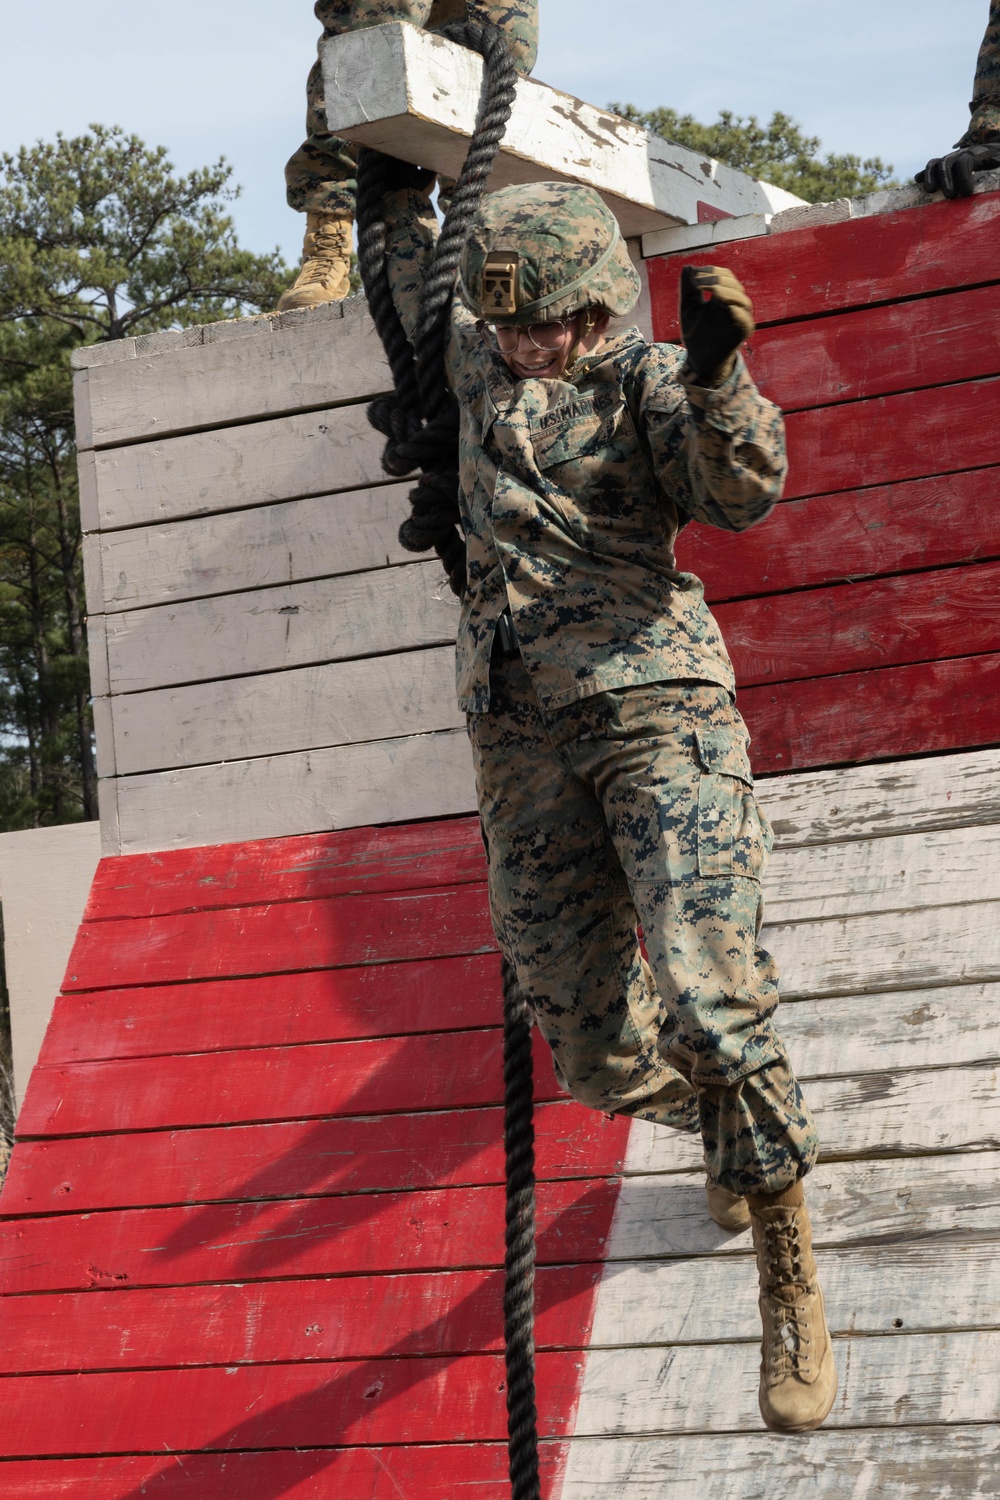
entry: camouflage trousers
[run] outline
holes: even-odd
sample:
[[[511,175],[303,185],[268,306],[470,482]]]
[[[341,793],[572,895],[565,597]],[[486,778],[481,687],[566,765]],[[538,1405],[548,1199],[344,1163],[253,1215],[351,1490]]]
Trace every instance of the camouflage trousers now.
[[[566,1090],[585,1105],[691,1131],[700,1129],[708,1170],[715,1181],[736,1193],[780,1191],[810,1170],[818,1147],[813,1122],[772,1019],[778,999],[776,964],[757,942],[763,910],[761,880],[772,836],[753,794],[745,728],[726,691],[712,684],[669,682],[605,691],[555,711],[542,711],[519,657],[492,666],[490,711],[468,718],[489,867],[491,912],[498,941],[517,974]],[[649,964],[642,956],[636,928],[640,923]]]
[[[498,26],[505,34],[519,73],[530,74],[537,54],[538,0],[316,0],[314,11],[323,28],[323,38],[392,21],[405,21],[431,29],[455,20],[478,19]],[[318,59],[310,71],[307,83],[306,139],[288,162],[285,169],[287,201],[295,211],[353,215],[356,189],[356,147],[328,132],[325,119],[322,69]]]
[[[1000,139],[1000,0],[991,0],[987,29],[978,55],[973,96],[970,106],[972,116],[969,128],[957,145],[970,145],[994,142]]]

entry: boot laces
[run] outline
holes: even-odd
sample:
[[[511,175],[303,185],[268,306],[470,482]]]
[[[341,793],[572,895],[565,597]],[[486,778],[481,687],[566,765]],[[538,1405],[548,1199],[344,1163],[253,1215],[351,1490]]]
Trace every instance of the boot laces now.
[[[787,1223],[764,1223],[764,1257],[766,1273],[767,1303],[772,1324],[772,1335],[767,1342],[768,1362],[773,1378],[780,1379],[808,1362],[811,1341],[808,1334],[809,1323],[805,1294],[811,1289],[803,1265],[802,1250],[797,1224],[794,1219]]]

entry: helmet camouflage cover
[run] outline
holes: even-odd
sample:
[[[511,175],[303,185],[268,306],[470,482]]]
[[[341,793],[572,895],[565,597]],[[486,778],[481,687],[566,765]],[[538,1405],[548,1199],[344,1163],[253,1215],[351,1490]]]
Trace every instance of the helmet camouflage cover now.
[[[463,301],[477,318],[517,325],[558,320],[587,306],[598,306],[617,316],[627,314],[639,298],[640,284],[615,217],[594,189],[555,181],[502,188],[484,199],[471,226],[463,250],[458,288]]]

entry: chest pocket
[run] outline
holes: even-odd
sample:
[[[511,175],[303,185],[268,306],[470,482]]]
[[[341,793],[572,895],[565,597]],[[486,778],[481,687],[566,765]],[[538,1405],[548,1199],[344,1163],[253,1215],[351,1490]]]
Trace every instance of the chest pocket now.
[[[621,421],[624,403],[616,390],[611,400],[590,398],[584,401],[566,403],[568,409],[565,413],[558,407],[531,422],[531,435],[535,461],[541,471],[599,455],[613,441]]]

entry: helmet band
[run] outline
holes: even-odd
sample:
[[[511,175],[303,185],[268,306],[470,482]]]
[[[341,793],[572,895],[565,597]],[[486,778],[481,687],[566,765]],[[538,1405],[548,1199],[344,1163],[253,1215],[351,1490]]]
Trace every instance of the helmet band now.
[[[564,285],[543,297],[519,306],[517,312],[519,317],[538,311],[585,287],[609,263],[621,240],[620,227],[614,219],[614,233],[608,246],[595,263],[583,273]],[[470,306],[482,306],[482,299],[475,299],[470,292],[460,272],[459,279],[461,293]],[[524,321],[532,321],[529,317]]]

